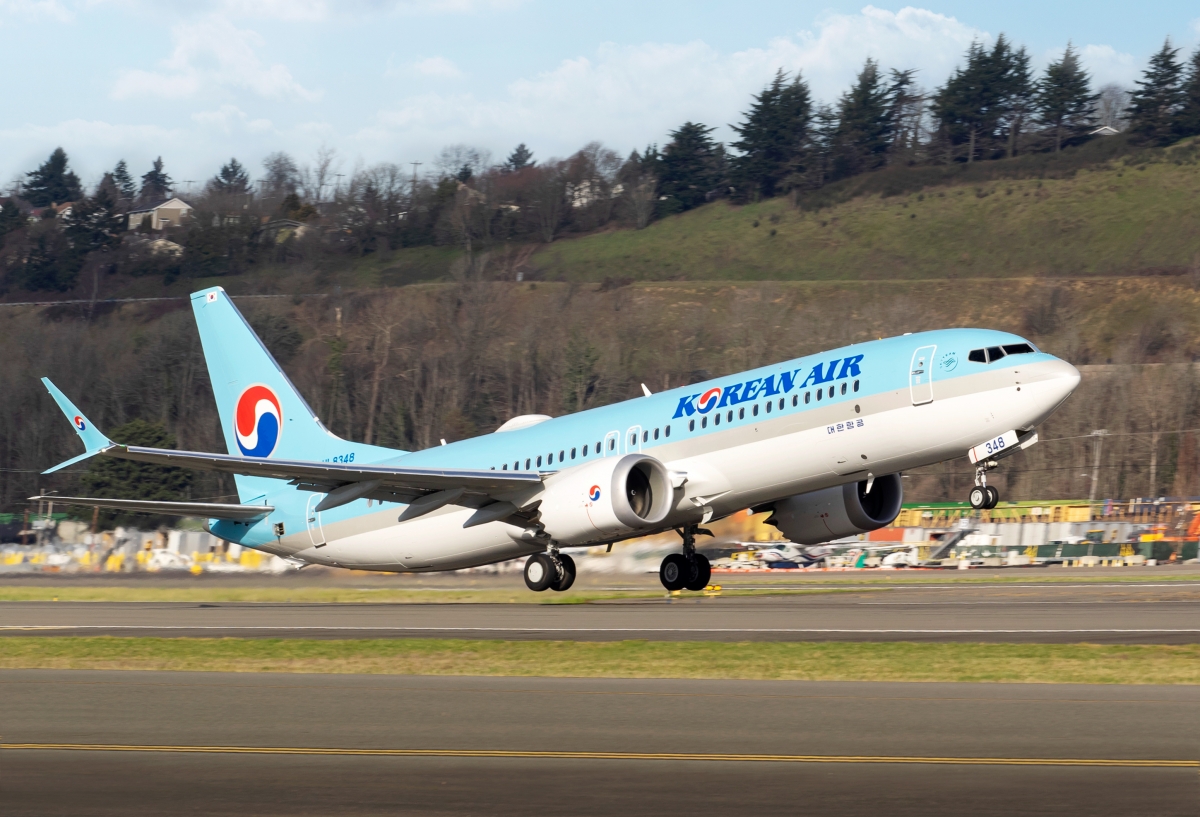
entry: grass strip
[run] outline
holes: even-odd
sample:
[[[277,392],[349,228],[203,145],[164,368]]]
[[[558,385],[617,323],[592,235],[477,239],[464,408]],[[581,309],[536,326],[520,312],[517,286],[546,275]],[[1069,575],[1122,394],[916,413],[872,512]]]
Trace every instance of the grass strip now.
[[[633,641],[607,642],[416,639],[326,640],[73,637],[11,637],[0,640],[0,669],[59,669],[346,673],[435,675],[803,680],[1137,684],[1200,684],[1200,645],[1153,645],[789,642],[679,642]]]
[[[562,593],[535,594],[528,591],[518,577],[510,589],[480,590],[361,588],[293,587],[135,587],[113,586],[59,586],[0,587],[0,602],[146,602],[279,603],[465,604],[476,603],[550,604],[580,604],[599,601],[650,599],[664,598],[665,590],[649,587],[645,589],[592,591],[584,589]],[[788,587],[747,589],[725,588],[721,596],[787,595],[863,592],[862,589],[821,586],[807,588],[792,586]]]

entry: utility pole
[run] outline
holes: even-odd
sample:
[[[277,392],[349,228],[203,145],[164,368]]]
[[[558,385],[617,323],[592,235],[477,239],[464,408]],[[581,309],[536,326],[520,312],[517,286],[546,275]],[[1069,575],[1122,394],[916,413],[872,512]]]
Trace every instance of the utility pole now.
[[[415,203],[417,186],[417,168],[424,163],[418,162],[413,162],[411,163],[414,168],[412,183],[412,201]]]
[[[1094,459],[1091,488],[1089,499],[1089,504],[1094,503],[1097,492],[1098,480],[1103,438],[1108,435],[1108,431],[1103,429],[1092,431],[1090,436],[1095,437],[1094,448]]]

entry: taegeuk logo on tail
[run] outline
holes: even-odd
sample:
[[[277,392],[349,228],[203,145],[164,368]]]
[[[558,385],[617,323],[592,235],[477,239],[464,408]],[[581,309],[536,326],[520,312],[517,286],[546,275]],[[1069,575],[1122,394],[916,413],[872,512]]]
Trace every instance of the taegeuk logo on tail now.
[[[258,384],[247,387],[237,399],[235,414],[235,435],[238,447],[244,456],[253,457],[268,457],[273,453],[279,440],[282,424],[282,411],[280,402],[274,391],[265,385]]]

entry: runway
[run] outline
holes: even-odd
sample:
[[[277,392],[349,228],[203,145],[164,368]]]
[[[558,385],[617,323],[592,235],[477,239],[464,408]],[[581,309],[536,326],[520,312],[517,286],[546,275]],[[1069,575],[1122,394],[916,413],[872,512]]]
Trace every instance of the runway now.
[[[622,640],[812,641],[816,640],[1071,643],[1200,643],[1200,583],[1170,583],[893,586],[885,589],[854,589],[781,595],[657,598],[570,604],[376,604],[17,602],[0,602],[0,635],[104,635],[178,637],[363,638],[418,637],[517,639]]]
[[[0,671],[3,720],[0,735],[0,798],[8,815],[275,814],[646,814],[650,813],[904,815],[1118,814],[1193,815],[1200,792],[1200,688],[1180,686],[1005,685],[427,677],[47,671]]]

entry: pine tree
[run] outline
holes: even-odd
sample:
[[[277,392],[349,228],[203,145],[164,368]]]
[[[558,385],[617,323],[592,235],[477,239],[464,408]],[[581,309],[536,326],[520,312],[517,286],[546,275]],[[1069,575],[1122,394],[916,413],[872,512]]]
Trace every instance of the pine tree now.
[[[3,239],[7,234],[16,230],[23,226],[25,220],[22,216],[20,209],[17,203],[14,199],[10,199],[0,206],[0,246],[3,246]]]
[[[1136,82],[1138,89],[1131,94],[1130,117],[1131,131],[1145,141],[1156,144],[1167,144],[1175,139],[1176,133],[1176,119],[1182,107],[1183,97],[1182,81],[1184,68],[1177,58],[1179,49],[1171,47],[1169,38],[1160,50],[1151,59],[1142,79]]]
[[[723,161],[723,148],[710,137],[714,129],[698,123],[687,122],[669,134],[671,141],[663,147],[658,163],[659,193],[669,198],[667,209],[677,211],[686,211],[706,202],[708,193],[720,184]]]
[[[189,495],[193,479],[191,472],[180,468],[167,467],[98,456],[90,462],[87,470],[80,479],[91,495],[106,498],[136,498],[169,501],[185,500]],[[175,438],[162,425],[137,419],[111,430],[111,437],[125,445],[137,445],[160,448],[176,448]],[[116,512],[105,514],[109,524],[159,524],[161,520],[143,515],[137,516]]]
[[[236,158],[231,158],[209,182],[209,188],[215,193],[222,195],[243,195],[249,192],[250,186],[249,177],[245,169]]]
[[[832,173],[834,179],[844,178],[881,167],[886,163],[886,155],[892,141],[895,89],[885,84],[877,62],[868,58],[855,83],[842,97],[838,104],[838,124],[835,138]]]
[[[516,172],[525,168],[534,166],[537,163],[533,161],[533,154],[524,143],[520,143],[512,152],[502,167],[505,172]]]
[[[1178,136],[1182,138],[1200,135],[1200,49],[1196,50],[1189,62],[1187,76],[1183,84],[1181,107],[1176,117],[1176,124],[1175,129]]]
[[[977,40],[968,48],[966,66],[956,70],[936,95],[933,104],[933,113],[941,125],[942,137],[953,155],[955,147],[966,144],[966,161],[971,164],[978,156],[980,144],[987,140],[999,115],[997,87],[994,74],[994,60]]]
[[[789,84],[786,74],[780,68],[771,84],[755,97],[743,123],[731,127],[741,138],[731,145],[741,153],[732,162],[735,177],[742,195],[770,197],[781,191],[788,176],[801,177],[805,172],[805,157],[812,106],[810,90],[798,72]]]
[[[75,173],[69,170],[67,153],[60,147],[55,149],[48,159],[37,170],[27,173],[28,180],[23,187],[23,195],[34,207],[40,207],[74,201],[82,196],[79,180]]]
[[[167,198],[171,195],[172,185],[172,179],[165,173],[162,158],[158,157],[154,162],[151,170],[142,176],[140,195],[141,200],[147,204],[157,202]]]
[[[119,199],[118,204],[122,203],[126,205],[132,203],[135,198],[137,193],[137,189],[134,181],[128,170],[126,162],[122,159],[117,164],[112,173],[112,178],[119,193]]]
[[[108,187],[102,184],[92,197],[83,199],[74,206],[70,218],[66,221],[65,232],[72,246],[73,251],[81,256],[96,250],[111,248],[119,243],[125,219],[120,213]]]
[[[1029,55],[1024,46],[1013,51],[1004,34],[1000,34],[991,55],[996,79],[997,113],[997,125],[1004,139],[1004,153],[1010,159],[1019,151],[1023,129],[1034,108],[1035,89]]]
[[[1064,145],[1081,140],[1094,124],[1096,104],[1100,94],[1092,94],[1090,88],[1090,78],[1079,62],[1078,54],[1069,43],[1062,58],[1050,64],[1037,86],[1036,97],[1041,123],[1046,127],[1054,145],[1054,151],[1059,152]]]

